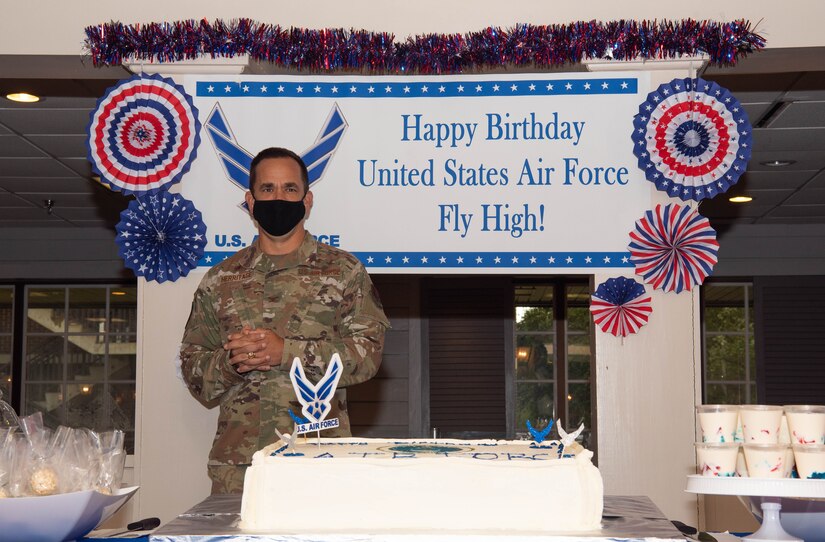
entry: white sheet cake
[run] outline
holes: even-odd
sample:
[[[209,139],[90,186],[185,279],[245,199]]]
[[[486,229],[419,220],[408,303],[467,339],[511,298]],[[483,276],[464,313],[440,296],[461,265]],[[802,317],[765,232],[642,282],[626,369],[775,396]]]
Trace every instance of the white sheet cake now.
[[[592,453],[575,443],[560,455],[558,442],[498,441],[367,439],[327,439],[301,438],[292,451],[280,441],[256,453],[246,474],[240,527],[246,531],[280,533],[421,533],[442,532],[465,533],[489,532],[548,533],[580,532],[599,529],[603,505],[603,483],[599,470],[591,463]]]

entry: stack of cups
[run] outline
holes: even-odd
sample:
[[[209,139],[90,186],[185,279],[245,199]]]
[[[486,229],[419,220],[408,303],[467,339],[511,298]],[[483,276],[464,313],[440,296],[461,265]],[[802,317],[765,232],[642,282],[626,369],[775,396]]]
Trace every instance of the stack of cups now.
[[[795,464],[800,478],[807,479],[825,479],[825,405],[791,405],[782,407],[770,405],[699,405],[697,409],[698,421],[701,429],[702,441],[696,443],[699,471],[702,475],[724,477],[735,476],[761,478],[790,478]]]
[[[744,443],[743,448],[749,476],[757,478],[782,478],[790,476],[793,466],[793,452],[788,443],[780,443],[780,428],[782,424],[783,410],[781,406],[767,405],[741,405],[740,412]]]
[[[804,479],[813,478],[825,479],[825,406],[811,405],[794,405],[784,407],[787,419],[791,442],[799,477]]]
[[[736,475],[737,453],[740,445],[735,442],[739,407],[732,405],[701,405],[696,408],[702,435],[702,442],[696,443],[696,449],[700,475],[707,476],[731,477]]]

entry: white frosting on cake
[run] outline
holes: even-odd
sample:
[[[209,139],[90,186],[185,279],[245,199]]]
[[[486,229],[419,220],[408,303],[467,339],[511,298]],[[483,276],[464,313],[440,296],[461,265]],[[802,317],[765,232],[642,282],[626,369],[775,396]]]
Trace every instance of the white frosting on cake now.
[[[559,458],[558,442],[492,441],[369,439],[322,439],[319,447],[316,439],[309,438],[291,450],[279,442],[256,453],[246,474],[241,513],[241,528],[247,531],[281,533],[350,533],[505,532],[536,533],[579,532],[599,529],[603,505],[603,483],[599,470],[591,463],[592,453],[574,444]]]

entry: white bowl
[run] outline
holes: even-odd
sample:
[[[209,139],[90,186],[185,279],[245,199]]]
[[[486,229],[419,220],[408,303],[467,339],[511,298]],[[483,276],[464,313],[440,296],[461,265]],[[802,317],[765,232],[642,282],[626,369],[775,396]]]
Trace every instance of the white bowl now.
[[[24,540],[28,542],[58,542],[75,540],[85,535],[116,512],[138,490],[137,486],[118,490],[115,495],[105,495],[93,490],[39,497],[6,498],[0,499],[0,542],[18,542]]]

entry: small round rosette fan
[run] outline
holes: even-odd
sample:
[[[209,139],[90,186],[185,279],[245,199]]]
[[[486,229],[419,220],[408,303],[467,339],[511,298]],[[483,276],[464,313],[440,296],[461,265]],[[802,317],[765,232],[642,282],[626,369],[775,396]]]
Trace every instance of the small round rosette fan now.
[[[610,278],[599,285],[591,298],[590,310],[596,323],[603,332],[622,337],[637,333],[640,328],[647,323],[652,310],[651,301],[651,296],[646,295],[645,287],[635,280],[625,277]]]
[[[751,155],[752,129],[746,113],[737,99],[727,90],[715,83],[699,79],[676,79],[649,93],[634,119],[633,143],[639,166],[645,173],[646,178],[660,190],[685,201],[711,198],[728,190],[745,171]]]
[[[121,220],[116,227],[117,234],[116,241],[119,247],[119,254],[124,260],[126,266],[130,268],[139,276],[162,283],[167,280],[175,281],[197,266],[204,253],[206,241],[206,227],[199,212],[190,201],[177,194],[162,191],[156,194],[148,195],[131,201],[127,209],[121,213]]]
[[[197,111],[190,96],[170,79],[155,75],[136,75],[107,90],[106,94],[98,100],[96,109],[92,112],[88,133],[89,160],[94,171],[100,175],[101,182],[113,190],[131,194],[157,191],[175,184],[189,168],[195,156],[200,140],[200,124]]]
[[[630,262],[635,266],[635,272],[643,278],[644,282],[667,292],[674,291],[678,293],[684,290],[690,291],[693,286],[702,284],[717,262],[718,243],[716,239],[716,233],[707,219],[686,205],[669,204],[665,206],[657,205],[655,209],[647,211],[643,217],[636,221],[635,229],[629,233],[631,241],[628,247],[631,254]]]

